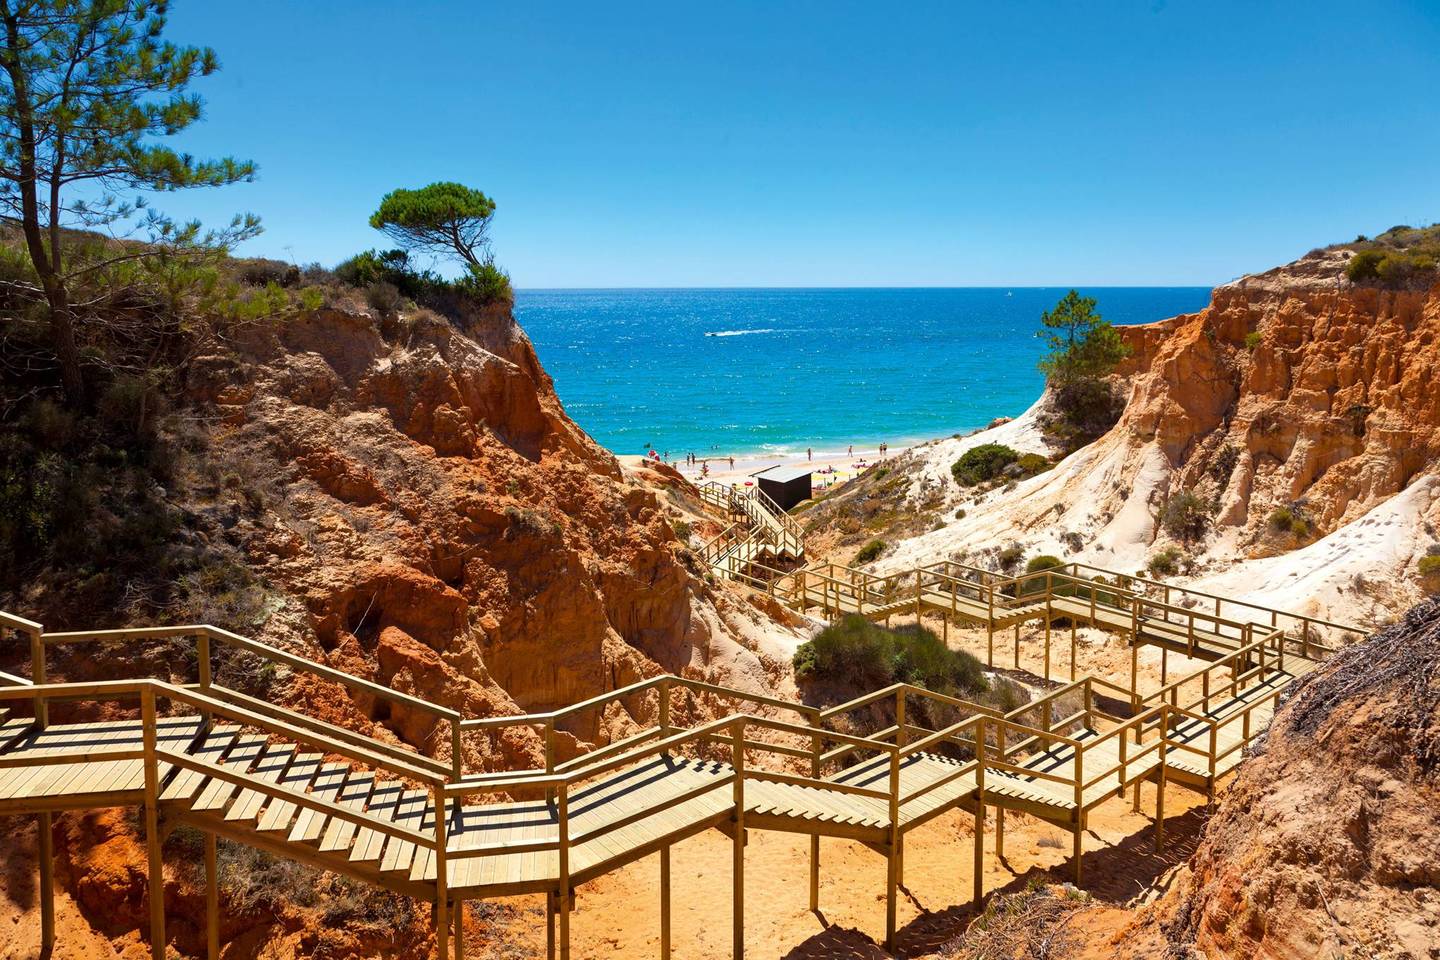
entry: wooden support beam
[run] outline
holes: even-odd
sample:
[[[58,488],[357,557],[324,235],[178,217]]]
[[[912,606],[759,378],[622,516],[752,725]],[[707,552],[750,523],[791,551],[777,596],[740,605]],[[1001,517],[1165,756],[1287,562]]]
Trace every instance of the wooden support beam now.
[[[1084,831],[1083,814],[1077,809],[1075,816],[1075,822],[1073,832],[1073,848],[1072,852],[1073,872],[1073,881],[1077,887],[1082,883],[1083,831]]]
[[[983,890],[984,862],[983,858],[985,807],[982,797],[977,797],[974,827],[973,854],[973,888],[972,902],[975,909],[979,910],[983,900]],[[997,813],[1002,809],[996,806]]]
[[[1044,629],[1044,678],[1048,683],[1051,678],[1051,638],[1052,626],[1048,599],[1047,606]]]
[[[142,707],[145,833],[148,857],[147,889],[152,960],[165,960],[166,936],[165,937],[163,863],[158,820],[158,803],[159,781],[156,742],[156,714],[154,690],[147,686],[142,693]]]
[[[1018,670],[1020,667],[1020,624],[1018,620],[1014,625],[1014,669]]]
[[[547,950],[546,954],[547,960],[556,960],[556,931],[555,927],[556,913],[556,902],[554,893],[546,893],[546,928]]]
[[[41,947],[42,955],[48,956],[55,942],[52,814],[48,812],[38,814],[37,824],[39,879],[39,890],[41,910]]]
[[[218,862],[217,839],[215,834],[207,831],[204,835],[204,865],[206,877],[206,930],[207,960],[220,960],[218,893]]]
[[[458,900],[453,904],[452,912],[454,929],[453,934],[453,948],[454,960],[464,960],[464,919],[465,915],[464,900]]]
[[[569,864],[569,830],[568,785],[562,785],[557,797],[557,818],[560,841],[559,848],[559,875],[561,883],[558,907],[558,932],[560,960],[570,960],[570,945],[569,930],[571,903],[571,892]]]
[[[744,738],[745,722],[742,718],[730,726],[733,739],[732,752],[734,817],[734,834],[732,850],[732,955],[735,960],[742,960],[744,953],[744,851],[745,841],[744,768]]]
[[[811,835],[810,852],[810,908],[813,912],[819,910],[820,851],[820,839],[819,834]]]
[[[1071,682],[1075,681],[1076,677],[1077,643],[1077,622],[1075,618],[1071,616],[1070,621],[1070,665],[1069,678]]]
[[[995,805],[996,817],[996,852],[997,858],[1003,859],[1004,855],[1005,819],[1005,810],[1003,806]]]
[[[660,950],[661,960],[669,960],[671,953],[671,871],[670,848],[668,844],[660,850]]]
[[[1157,789],[1155,824],[1155,848],[1158,853],[1163,848],[1164,819],[1164,799],[1166,779],[1166,767],[1162,761],[1158,766]]]
[[[448,843],[447,828],[448,815],[443,787],[437,785],[431,790],[435,821],[435,865],[436,869],[435,910],[436,960],[448,960],[450,924],[450,900],[447,887],[448,869],[446,856]]]

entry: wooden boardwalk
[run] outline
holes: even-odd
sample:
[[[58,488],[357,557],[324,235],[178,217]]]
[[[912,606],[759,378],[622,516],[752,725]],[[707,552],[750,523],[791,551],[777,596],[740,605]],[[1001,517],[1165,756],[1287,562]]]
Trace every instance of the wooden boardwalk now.
[[[1280,692],[1324,653],[1318,639],[1267,627],[1149,598],[1132,603],[1118,584],[1076,571],[1004,580],[946,564],[883,578],[843,568],[798,571],[774,593],[801,608],[877,616],[929,608],[995,629],[1039,616],[1125,629],[1116,612],[1129,603],[1132,642],[1170,644],[1206,662],[1199,670],[1150,692],[1080,677],[1009,713],[902,684],[826,709],[671,676],[656,677],[557,711],[513,717],[473,718],[208,625],[47,634],[40,625],[0,612],[0,634],[29,648],[30,677],[0,674],[0,813],[40,817],[42,938],[47,948],[54,937],[49,819],[58,811],[124,805],[143,809],[150,877],[160,877],[162,838],[183,823],[205,836],[208,954],[220,956],[215,842],[221,837],[430,902],[436,911],[436,956],[463,955],[458,906],[466,900],[539,893],[547,897],[551,953],[569,957],[568,915],[576,886],[647,856],[659,855],[662,875],[662,955],[668,956],[669,852],[675,842],[714,828],[733,838],[734,955],[743,953],[745,831],[767,828],[811,837],[810,896],[818,909],[821,837],[857,840],[887,858],[887,941],[893,940],[905,834],[946,811],[999,815],[996,846],[1002,849],[1005,812],[1039,817],[1071,832],[1077,883],[1086,813],[1147,781],[1157,782],[1157,844],[1167,782],[1210,793],[1268,721]],[[432,716],[451,754],[439,759],[403,745],[383,743],[217,684],[211,666],[222,645],[328,682],[354,694]],[[194,680],[147,677],[72,683],[47,681],[48,650],[97,642],[193,644]],[[582,717],[618,705],[653,724],[620,741],[562,760],[557,735]],[[462,763],[466,745],[520,734],[544,745],[543,768],[471,774]],[[164,953],[163,902],[149,903],[152,951]],[[864,736],[846,732],[861,710],[892,723]],[[984,831],[976,829],[973,867],[980,900]],[[711,716],[731,710],[717,720],[679,726],[673,716]],[[918,725],[921,716],[946,716],[941,730]]]

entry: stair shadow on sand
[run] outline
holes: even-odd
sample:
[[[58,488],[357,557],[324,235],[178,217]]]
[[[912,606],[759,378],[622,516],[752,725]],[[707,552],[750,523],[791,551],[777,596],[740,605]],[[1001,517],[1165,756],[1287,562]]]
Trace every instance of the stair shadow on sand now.
[[[1155,852],[1153,825],[1112,844],[1085,852],[1082,865],[1088,881],[1081,888],[1100,901],[1125,902],[1158,883],[1162,877],[1193,854],[1206,817],[1202,806],[1165,820],[1165,849]],[[892,955],[865,933],[851,928],[829,927],[783,955],[783,960],[821,960],[828,957],[844,960],[888,960],[893,957],[930,955],[963,932],[978,914],[969,903],[923,912],[897,932],[898,953]],[[1033,883],[1067,883],[1071,873],[1068,861],[1049,869],[1032,868],[1001,887],[987,891],[986,905],[996,897],[1022,892]],[[902,895],[919,905],[914,893],[902,887]],[[1086,842],[1101,842],[1091,833]]]

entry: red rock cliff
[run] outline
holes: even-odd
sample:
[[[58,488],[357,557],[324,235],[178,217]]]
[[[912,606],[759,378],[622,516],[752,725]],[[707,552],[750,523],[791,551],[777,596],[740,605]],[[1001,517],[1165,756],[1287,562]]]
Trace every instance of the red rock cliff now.
[[[1118,428],[1137,442],[1156,441],[1177,472],[1178,486],[1211,489],[1221,504],[1220,526],[1256,526],[1274,507],[1297,503],[1323,532],[1351,521],[1404,487],[1440,455],[1440,394],[1430,382],[1440,363],[1440,286],[1426,291],[1389,291],[1353,285],[1343,278],[1346,250],[1316,252],[1298,262],[1216,288],[1205,311],[1123,331],[1136,353],[1127,366],[1134,374],[1128,407]],[[1235,464],[1227,475],[1223,465],[1227,458]]]

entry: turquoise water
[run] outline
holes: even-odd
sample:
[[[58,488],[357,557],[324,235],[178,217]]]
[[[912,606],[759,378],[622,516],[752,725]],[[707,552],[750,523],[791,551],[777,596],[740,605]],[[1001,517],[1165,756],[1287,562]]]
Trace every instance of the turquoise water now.
[[[690,451],[731,453],[817,451],[929,438],[979,428],[998,416],[1019,415],[1039,395],[1043,381],[1035,366],[1043,346],[1036,336],[1041,312],[1055,304],[1067,288],[521,290],[515,308],[570,415],[604,446],[619,454],[642,454],[650,443],[677,458]],[[1099,313],[1115,324],[1142,323],[1200,309],[1208,302],[1209,288],[1089,288],[1080,292],[1097,298]]]

